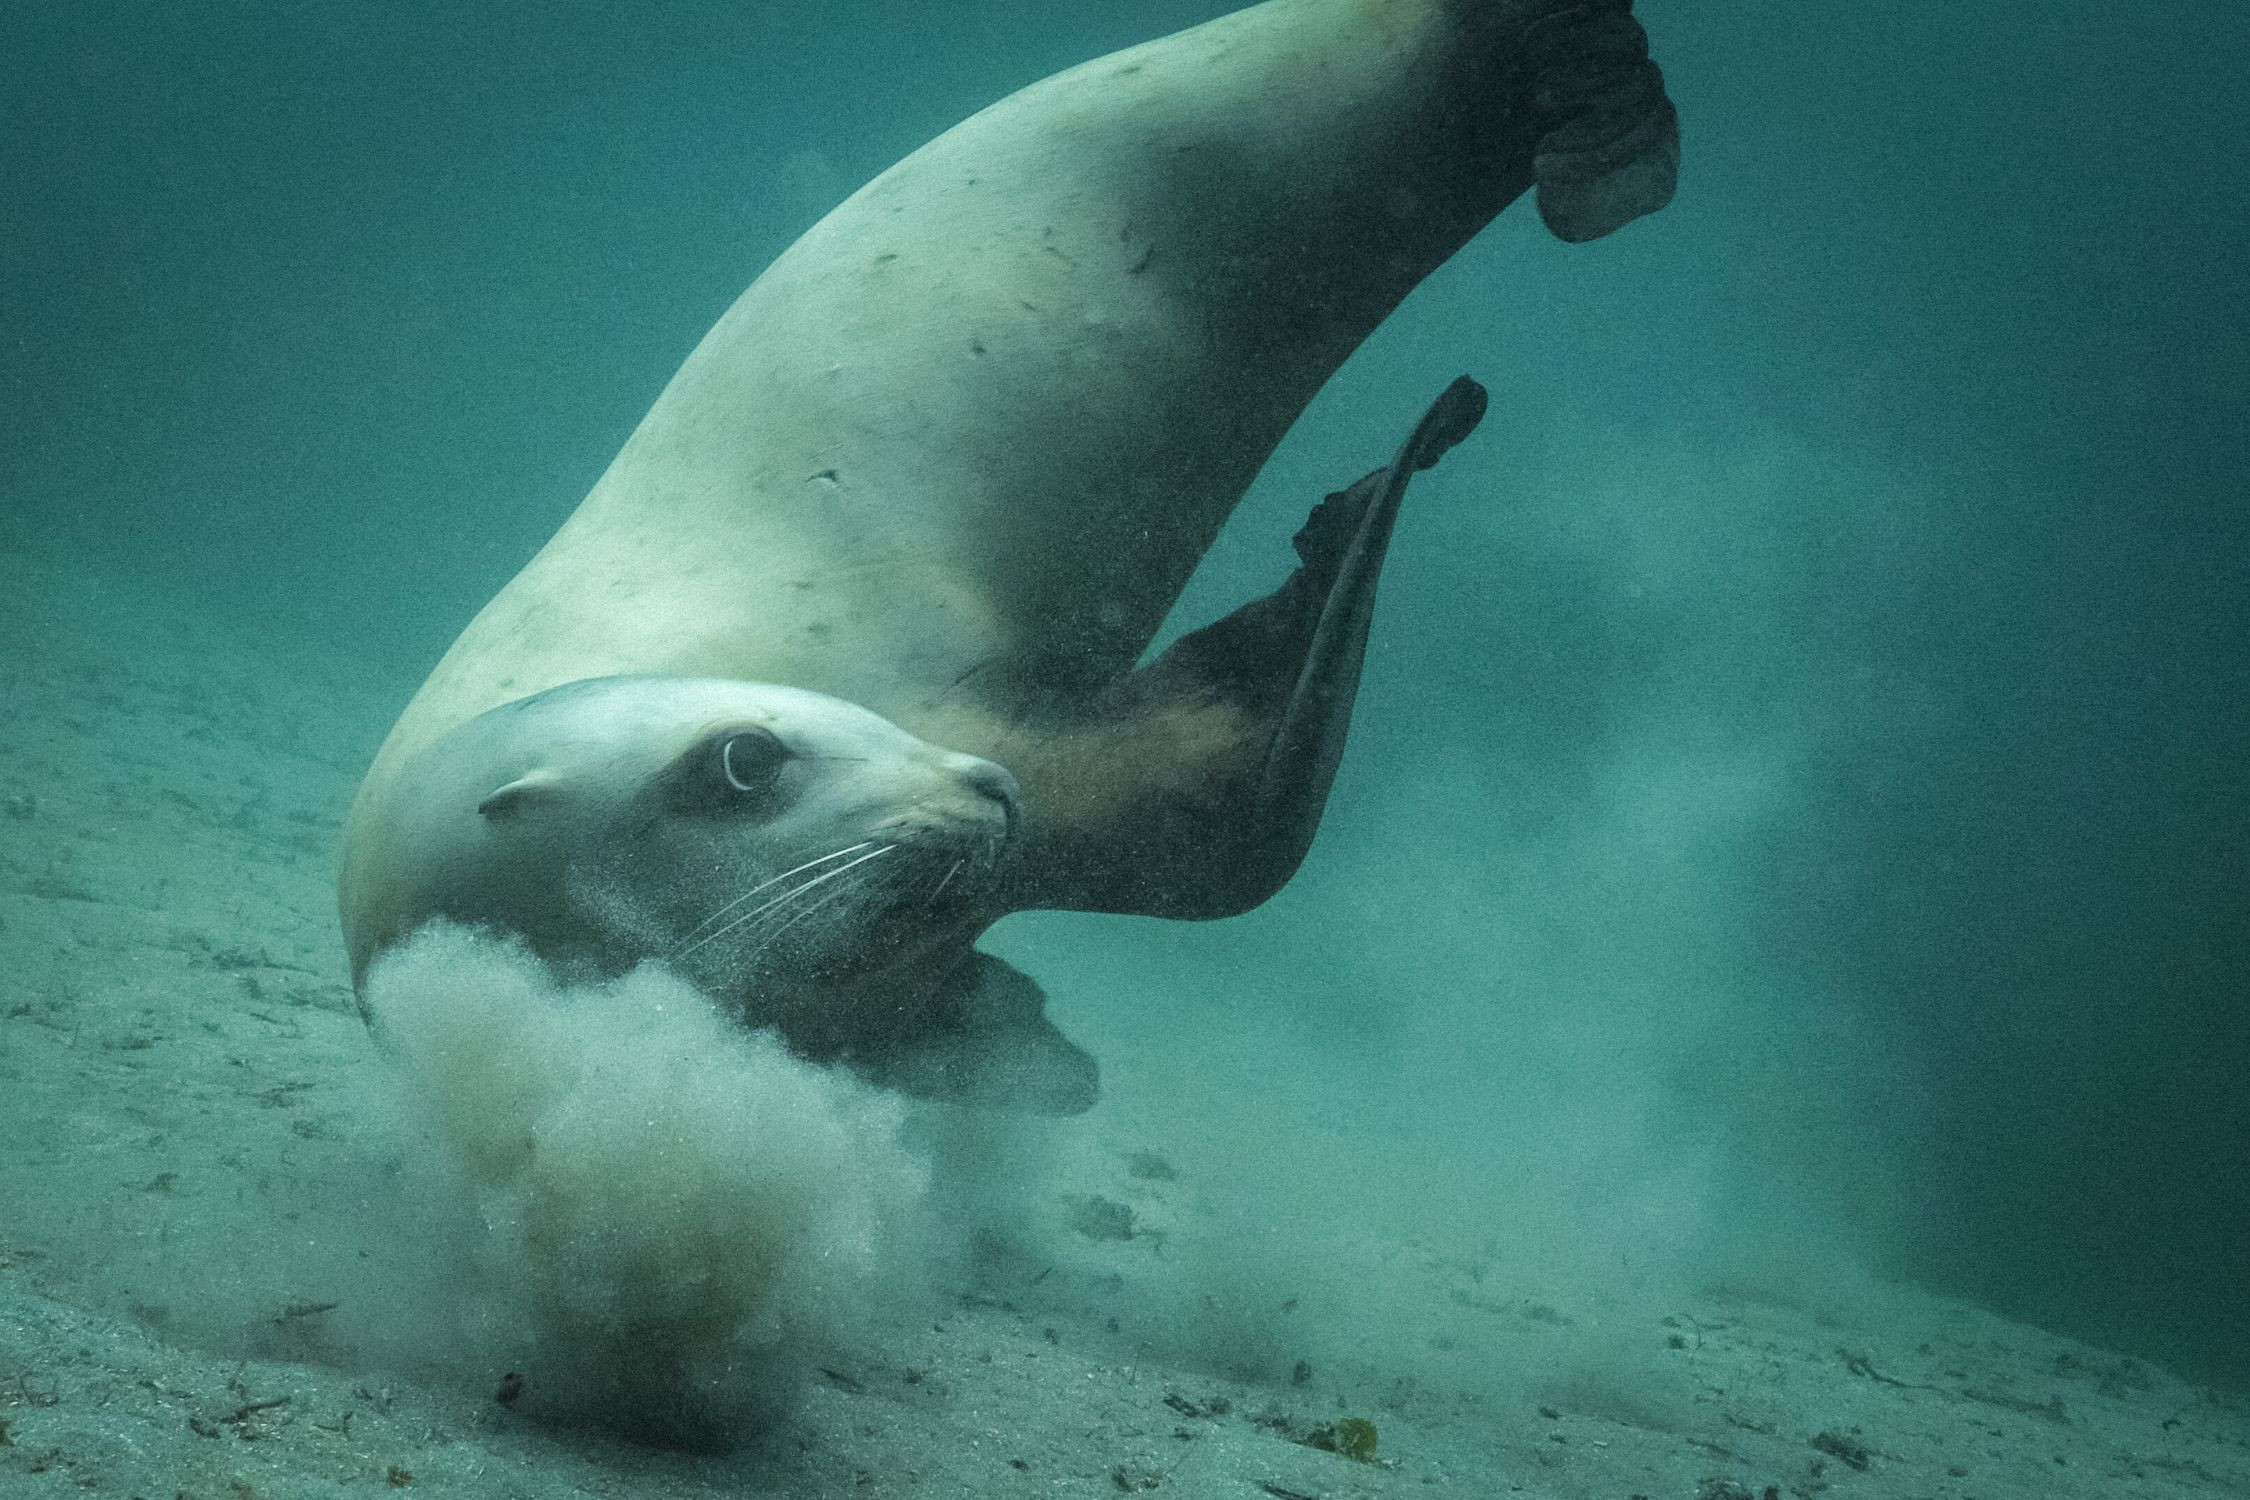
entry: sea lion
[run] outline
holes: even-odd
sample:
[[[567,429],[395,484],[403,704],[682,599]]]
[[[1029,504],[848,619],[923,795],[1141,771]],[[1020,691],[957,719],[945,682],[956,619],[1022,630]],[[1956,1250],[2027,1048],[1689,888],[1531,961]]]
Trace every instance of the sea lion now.
[[[1195,565],[1275,444],[1324,381],[1411,288],[1528,188],[1561,238],[1600,236],[1669,201],[1678,160],[1676,118],[1628,0],[1274,0],[1034,83],[949,131],[854,194],[773,262],[694,351],[582,506],[446,653],[377,756],[349,816],[339,896],[356,980],[381,951],[438,917],[502,928],[567,970],[592,974],[670,958],[753,1023],[903,1087],[1070,1111],[1093,1100],[1092,1064],[1045,1024],[1037,986],[972,945],[1007,910],[1056,908],[1210,918],[1249,909],[1279,889],[1308,849],[1344,741],[1380,567],[1405,482],[1475,426],[1485,395],[1464,379],[1439,398],[1391,463],[1324,501],[1295,540],[1300,566],[1279,590],[1139,663]],[[801,920],[791,943],[694,942],[761,900]],[[857,879],[832,867],[882,842],[896,845]]]

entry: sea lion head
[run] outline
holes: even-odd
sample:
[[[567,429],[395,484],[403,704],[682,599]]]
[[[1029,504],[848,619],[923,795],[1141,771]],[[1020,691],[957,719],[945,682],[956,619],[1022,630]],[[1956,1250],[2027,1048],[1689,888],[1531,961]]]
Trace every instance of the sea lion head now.
[[[1016,823],[1015,778],[993,762],[935,747],[861,706],[807,690],[722,679],[622,676],[580,680],[496,707],[458,726],[411,757],[387,792],[346,910],[356,974],[382,949],[438,919],[517,936],[566,981],[602,979],[660,960],[755,1025],[774,1025],[804,1055],[841,1058],[927,1023],[935,985],[1002,910],[998,894]]]

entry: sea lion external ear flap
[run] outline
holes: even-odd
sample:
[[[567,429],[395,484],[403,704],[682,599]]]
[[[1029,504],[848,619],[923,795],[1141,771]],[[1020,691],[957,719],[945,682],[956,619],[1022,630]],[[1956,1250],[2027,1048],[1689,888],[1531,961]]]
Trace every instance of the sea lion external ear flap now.
[[[517,814],[552,792],[560,784],[560,777],[554,771],[543,769],[529,773],[494,790],[478,803],[477,812],[488,820],[502,819]]]

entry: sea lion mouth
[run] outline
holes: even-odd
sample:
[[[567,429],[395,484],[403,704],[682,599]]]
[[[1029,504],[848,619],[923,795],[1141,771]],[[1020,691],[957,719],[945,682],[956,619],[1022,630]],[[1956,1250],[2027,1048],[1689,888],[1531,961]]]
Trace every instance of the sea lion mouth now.
[[[985,912],[996,894],[996,876],[1011,845],[1009,828],[952,844],[950,853],[943,843],[916,852],[915,860],[925,878],[910,883],[893,909],[902,917],[913,918],[918,911],[925,922],[952,926]]]
[[[997,893],[997,876],[1014,844],[1015,817],[1012,803],[1005,805],[1004,815],[982,817],[966,823],[949,822],[942,826],[886,827],[872,834],[878,840],[897,839],[897,848],[879,890],[870,890],[884,922],[914,925],[934,933],[950,931],[987,910]]]

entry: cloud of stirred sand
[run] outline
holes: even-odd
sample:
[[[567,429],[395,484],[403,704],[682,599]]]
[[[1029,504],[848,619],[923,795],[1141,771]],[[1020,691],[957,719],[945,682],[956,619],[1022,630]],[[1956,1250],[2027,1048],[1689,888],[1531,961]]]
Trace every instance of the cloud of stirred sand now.
[[[850,1307],[896,1257],[923,1195],[925,1170],[901,1137],[905,1107],[840,1073],[792,1059],[770,1035],[744,1033],[687,984],[653,967],[600,987],[558,988],[521,949],[458,929],[430,928],[372,972],[367,997],[378,1033],[397,1054],[414,1101],[477,1203],[487,1288],[533,1337],[518,1350],[527,1406],[591,1415],[637,1436],[693,1446],[722,1445],[784,1397],[810,1353],[835,1334]]]

